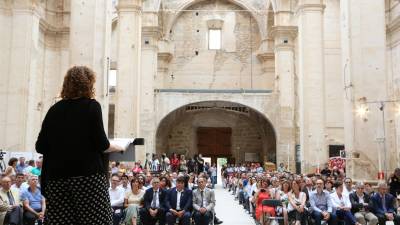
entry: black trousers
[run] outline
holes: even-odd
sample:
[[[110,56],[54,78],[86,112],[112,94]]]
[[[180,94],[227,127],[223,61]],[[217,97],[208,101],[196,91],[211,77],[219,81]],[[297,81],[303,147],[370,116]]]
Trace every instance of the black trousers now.
[[[195,224],[198,225],[207,225],[211,222],[212,216],[211,212],[209,211],[205,212],[207,213],[202,214],[198,211],[195,211],[193,216],[194,218]]]
[[[15,225],[22,225],[23,217],[23,212],[22,207],[18,206],[15,208],[11,210],[13,211],[7,212],[7,213],[5,217],[4,223],[6,224]]]
[[[23,214],[24,225],[34,225],[36,220],[38,220],[38,217],[33,213],[29,211],[25,210],[25,212]],[[38,210],[34,210],[37,212],[41,212],[41,209],[36,209]],[[42,221],[38,221],[38,225],[41,225],[42,223]]]
[[[149,210],[148,210],[145,208],[141,208],[139,212],[140,216],[140,220],[142,221],[143,225],[155,225],[158,220],[159,223],[157,224],[161,225],[165,225],[166,217],[164,209],[158,208],[158,211],[155,217],[152,217],[150,214]]]
[[[119,225],[121,221],[124,216],[124,208],[122,207],[112,207],[113,215],[113,225]]]
[[[387,220],[387,218],[383,215],[375,215],[378,217],[379,225],[385,225],[385,223]],[[394,215],[394,219],[393,221],[395,225],[400,225],[400,216],[395,214]]]

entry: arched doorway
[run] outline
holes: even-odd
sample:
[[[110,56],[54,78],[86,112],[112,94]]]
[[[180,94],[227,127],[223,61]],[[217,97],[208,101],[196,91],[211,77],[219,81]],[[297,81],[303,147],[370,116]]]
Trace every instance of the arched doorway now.
[[[156,153],[159,155],[166,152],[169,156],[173,151],[179,154],[184,154],[190,158],[199,153],[206,157],[210,157],[214,163],[218,157],[222,157],[227,158],[229,162],[234,163],[257,162],[267,161],[276,162],[276,136],[272,125],[264,115],[257,111],[247,106],[237,103],[222,101],[206,101],[195,103],[187,104],[173,111],[163,118],[158,126],[156,136]]]

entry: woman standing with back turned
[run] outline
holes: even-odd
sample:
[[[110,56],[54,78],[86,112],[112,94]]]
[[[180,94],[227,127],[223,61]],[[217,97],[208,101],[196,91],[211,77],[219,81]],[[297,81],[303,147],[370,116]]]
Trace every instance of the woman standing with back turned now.
[[[104,130],[100,103],[94,99],[94,92],[95,75],[92,70],[84,66],[74,66],[67,71],[61,93],[61,100],[50,108],[45,117],[36,144],[37,152],[43,154],[43,163],[41,183],[42,193],[47,199],[47,210],[45,214],[44,224],[112,224],[112,214],[108,189],[109,182],[106,175],[108,167],[107,157],[104,153],[124,151],[121,147],[110,145]]]

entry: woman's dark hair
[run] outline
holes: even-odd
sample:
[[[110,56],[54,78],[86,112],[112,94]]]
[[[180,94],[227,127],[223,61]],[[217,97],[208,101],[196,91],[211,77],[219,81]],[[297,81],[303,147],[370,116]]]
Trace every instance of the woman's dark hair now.
[[[299,191],[301,191],[300,181],[298,180],[292,180],[291,183],[291,187],[293,191],[293,187],[294,185],[292,184],[296,183],[298,187]]]
[[[334,184],[331,180],[327,180],[325,183],[325,187],[326,185],[326,184],[330,183],[332,186],[333,188]]]
[[[18,159],[13,157],[14,158],[10,158],[8,164],[10,166],[11,166],[16,162],[18,162]]]
[[[335,189],[336,189],[344,184],[340,181],[336,181],[334,184]]]
[[[137,181],[139,184],[140,186],[140,182],[138,178],[135,177],[134,176],[130,182],[131,187],[133,187],[133,184]]]
[[[287,184],[288,186],[288,192],[292,191],[291,190],[291,184],[288,180],[284,180],[282,183],[282,191],[284,191],[284,187],[283,189],[284,184]]]
[[[90,98],[94,98],[95,94],[94,84],[96,80],[94,71],[88,67],[84,66],[74,66],[68,70],[64,78],[61,94],[61,99],[71,99],[83,97]]]
[[[159,179],[161,180],[159,181],[164,180],[166,184],[166,188],[167,187],[171,188],[171,183],[169,179],[165,176],[161,176]]]
[[[269,185],[270,187],[270,183],[271,184],[269,179],[263,178],[261,181],[261,183],[266,183],[268,187]]]

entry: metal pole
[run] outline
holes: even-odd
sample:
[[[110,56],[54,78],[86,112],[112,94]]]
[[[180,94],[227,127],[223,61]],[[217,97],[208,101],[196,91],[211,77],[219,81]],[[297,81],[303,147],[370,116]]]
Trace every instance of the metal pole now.
[[[387,175],[387,154],[386,137],[385,120],[385,111],[384,113],[385,106],[384,102],[381,102],[381,107],[379,108],[382,112],[382,122],[383,134],[383,138],[384,158],[384,171],[386,177]]]

